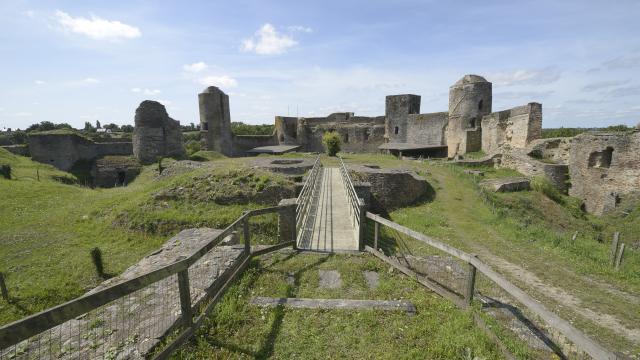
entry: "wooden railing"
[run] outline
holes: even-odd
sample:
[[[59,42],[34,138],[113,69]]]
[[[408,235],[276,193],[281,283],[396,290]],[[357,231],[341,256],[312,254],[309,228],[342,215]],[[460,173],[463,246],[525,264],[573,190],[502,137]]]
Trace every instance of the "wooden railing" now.
[[[472,302],[475,291],[476,272],[479,272],[496,284],[512,297],[525,306],[534,314],[546,322],[546,324],[560,333],[576,345],[578,349],[588,354],[595,359],[617,359],[617,355],[606,349],[598,343],[590,338],[566,321],[549,310],[522,290],[514,285],[483,262],[476,256],[467,253],[443,243],[377,215],[367,212],[366,217],[374,222],[374,231],[373,248],[366,246],[367,251],[395,266],[401,271],[415,278],[423,284],[439,294],[451,300],[459,306],[469,306]],[[396,262],[377,250],[380,236],[380,224],[448,254],[467,263],[468,267],[466,286],[463,299],[441,285],[425,277],[420,276],[407,267]]]
[[[252,253],[250,238],[249,218],[255,216],[278,212],[282,207],[276,206],[246,212],[191,255],[161,268],[78,298],[4,326],[0,327],[0,354],[9,354],[9,358],[19,358],[17,349],[13,355],[5,350],[12,348],[16,348],[18,344],[64,323],[82,316],[105,305],[177,274],[180,305],[180,320],[183,330],[161,351],[154,358],[165,358],[197,329],[233,280],[246,268],[251,257],[292,245],[295,241],[289,241],[256,251]],[[244,244],[241,255],[230,268],[213,281],[211,285],[207,290],[209,301],[203,311],[194,319],[194,306],[192,306],[189,282],[189,270],[192,265],[219,244],[228,236],[238,229],[242,229]],[[207,302],[201,301],[202,305]]]

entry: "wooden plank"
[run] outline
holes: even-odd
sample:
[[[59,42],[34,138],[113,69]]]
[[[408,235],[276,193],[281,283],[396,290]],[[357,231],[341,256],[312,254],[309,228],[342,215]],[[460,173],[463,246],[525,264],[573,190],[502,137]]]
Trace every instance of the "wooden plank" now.
[[[468,267],[467,282],[465,290],[465,301],[467,306],[471,306],[473,299],[475,288],[476,274],[476,270],[475,266],[469,263],[468,262]]]
[[[251,241],[249,223],[249,217],[245,217],[244,221],[243,222],[243,234],[244,246],[244,250],[246,254],[249,254],[251,250]]]
[[[275,251],[291,246],[295,245],[295,241],[288,241],[282,243],[264,248],[257,250],[252,250],[251,255],[252,257],[259,256]]]
[[[188,263],[185,259],[162,268],[96,292],[81,297],[9,324],[0,328],[0,349],[6,348],[19,342],[65,322],[85,313],[131,293],[183,270],[188,268]]]
[[[178,273],[178,282],[179,294],[181,309],[182,322],[185,327],[191,327],[193,324],[193,314],[191,306],[191,298],[189,282],[188,269],[186,269]]]
[[[434,247],[469,263],[473,265],[482,273],[494,282],[531,311],[545,321],[548,325],[557,330],[576,345],[580,349],[596,359],[616,359],[616,355],[578,330],[569,323],[547,309],[540,303],[521,290],[478,259],[464,252],[435,240],[427,236],[414,231],[376,215],[367,212],[367,217],[393,229],[410,236],[417,240],[424,242]]]
[[[370,253],[379,258],[420,283],[421,284],[443,297],[453,302],[457,307],[464,308],[465,306],[458,295],[450,291],[433,281],[416,273],[407,267],[389,258],[382,253],[368,246],[365,246],[365,250]]]
[[[614,266],[615,264],[616,255],[618,250],[619,234],[619,232],[615,232],[614,234],[610,252],[610,258],[611,266]]]
[[[625,248],[625,244],[623,242],[620,246],[620,247],[615,263],[615,269],[618,270],[620,266],[624,252]]]
[[[380,225],[378,222],[374,222],[374,249],[378,250],[378,245],[380,229]]]
[[[270,213],[278,212],[281,208],[280,206],[276,206],[272,207],[264,208],[253,210],[248,211],[248,216],[250,217],[262,215]]]
[[[416,310],[415,306],[411,302],[404,300],[364,300],[342,299],[322,299],[300,298],[282,298],[260,297],[255,297],[249,302],[254,305],[264,307],[270,307],[283,306],[297,308],[320,309],[362,309],[366,310],[369,309],[387,311],[404,311],[411,315],[415,314]]]

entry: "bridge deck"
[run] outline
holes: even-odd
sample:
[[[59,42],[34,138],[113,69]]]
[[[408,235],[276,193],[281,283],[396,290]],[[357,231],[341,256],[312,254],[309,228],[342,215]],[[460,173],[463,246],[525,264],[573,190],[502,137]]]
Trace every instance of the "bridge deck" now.
[[[305,225],[305,230],[298,240],[298,248],[307,250],[327,252],[342,251],[358,251],[359,247],[351,217],[349,213],[349,206],[345,186],[339,168],[324,168],[321,177],[320,183],[312,202],[309,216]]]

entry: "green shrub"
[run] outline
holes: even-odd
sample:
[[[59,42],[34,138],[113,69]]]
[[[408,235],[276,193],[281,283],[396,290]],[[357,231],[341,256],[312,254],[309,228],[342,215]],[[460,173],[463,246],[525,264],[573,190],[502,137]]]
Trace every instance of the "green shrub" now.
[[[196,153],[197,152],[201,151],[201,142],[198,140],[188,140],[190,141],[186,142],[185,147],[186,152],[189,157]]]
[[[11,179],[11,172],[12,170],[10,165],[0,165],[0,175],[6,179]]]
[[[329,156],[335,156],[341,149],[341,139],[338,133],[334,131],[324,133],[323,138],[323,142],[326,151]]]
[[[533,190],[537,191],[543,194],[555,202],[560,204],[564,204],[564,199],[559,191],[547,178],[540,176],[533,178],[531,182],[531,186]]]

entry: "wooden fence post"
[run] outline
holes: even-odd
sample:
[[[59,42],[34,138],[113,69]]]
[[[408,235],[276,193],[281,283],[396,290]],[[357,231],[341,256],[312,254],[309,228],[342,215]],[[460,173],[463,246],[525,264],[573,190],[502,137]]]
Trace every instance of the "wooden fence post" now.
[[[178,278],[179,294],[181,307],[182,321],[185,327],[193,327],[193,315],[191,305],[190,287],[189,282],[188,268],[183,270],[178,273]]]
[[[476,268],[473,264],[469,263],[468,264],[467,282],[465,292],[465,302],[468,307],[470,307],[472,303],[475,289],[476,273]],[[472,254],[473,257],[477,258],[478,255]]]
[[[244,246],[244,250],[246,254],[250,254],[251,250],[250,236],[249,221],[249,216],[246,216],[243,221],[243,230]]]
[[[619,232],[615,232],[614,235],[611,247],[610,258],[611,265],[614,266],[618,248],[619,236]]]
[[[9,297],[5,282],[5,278],[3,273],[1,271],[0,273],[0,290],[2,297],[5,301],[9,302]]]
[[[618,251],[617,257],[615,263],[615,269],[618,270],[620,266],[622,259],[625,247],[625,245],[623,242],[620,246],[619,253]]]
[[[376,221],[374,219],[374,249],[377,250],[378,250],[379,233],[380,229],[380,224]]]

